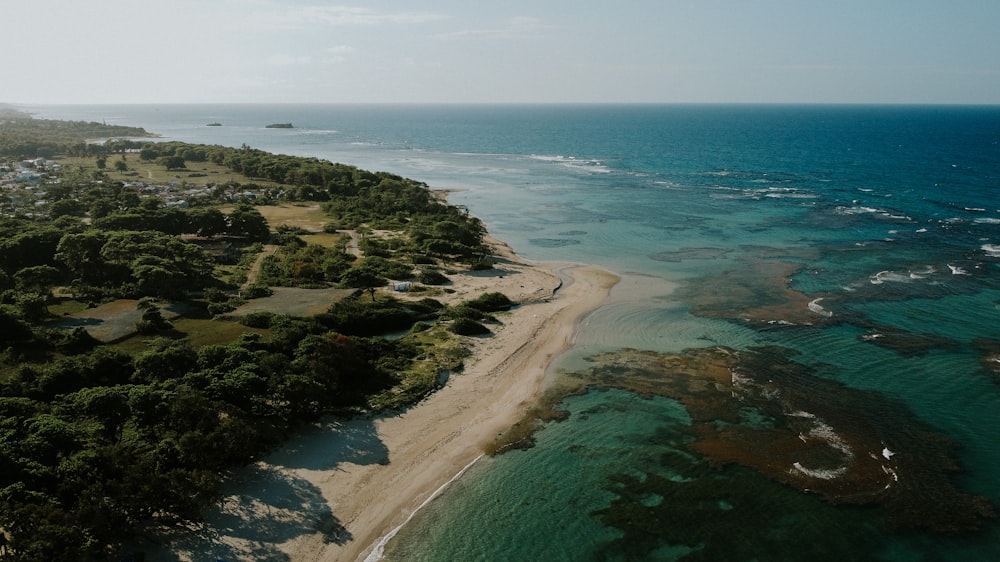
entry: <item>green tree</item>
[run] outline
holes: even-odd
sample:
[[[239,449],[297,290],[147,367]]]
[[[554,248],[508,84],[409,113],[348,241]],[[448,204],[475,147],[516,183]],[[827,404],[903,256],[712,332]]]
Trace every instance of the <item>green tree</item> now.
[[[342,287],[349,288],[358,288],[367,290],[370,294],[372,301],[375,302],[375,294],[377,289],[386,285],[388,281],[385,277],[380,276],[378,273],[371,269],[363,267],[353,267],[344,272],[340,282]]]
[[[30,326],[24,321],[19,311],[7,305],[0,305],[0,346],[7,347],[32,341],[35,337]]]
[[[22,317],[30,322],[40,322],[48,317],[48,300],[47,296],[36,292],[30,292],[26,293],[19,293],[16,297],[15,303],[20,311]]]
[[[248,204],[240,204],[227,216],[228,228],[228,234],[235,236],[242,236],[259,241],[266,241],[270,236],[270,230],[267,221],[256,208]]]
[[[177,170],[186,169],[186,164],[184,158],[180,156],[165,156],[158,159],[157,163],[164,166],[168,170]]]
[[[51,203],[49,207],[49,215],[53,218],[57,218],[63,216],[83,216],[86,212],[87,208],[84,203],[76,199],[62,199]]]
[[[122,429],[125,423],[130,417],[129,394],[126,388],[122,386],[99,386],[82,389],[62,398],[61,406],[69,410],[79,417],[89,418],[101,424],[105,437],[116,441],[120,439]]]
[[[134,360],[135,372],[133,377],[136,382],[145,383],[156,381],[163,381],[180,378],[197,367],[197,352],[184,340],[176,342],[165,341],[157,344],[154,349],[139,354]]]
[[[198,207],[187,211],[188,226],[187,231],[196,233],[198,236],[209,237],[226,233],[228,226],[226,217],[220,210],[213,208]]]
[[[85,286],[94,286],[99,285],[110,278],[108,269],[102,256],[102,249],[107,241],[107,237],[102,231],[90,230],[80,233],[68,233],[61,238],[54,256],[55,260],[69,270],[70,275],[75,284],[81,284]]]
[[[40,265],[22,269],[15,273],[14,277],[17,290],[23,292],[32,292],[42,294],[48,294],[52,286],[56,284],[60,279],[60,271],[54,267],[47,265]]]

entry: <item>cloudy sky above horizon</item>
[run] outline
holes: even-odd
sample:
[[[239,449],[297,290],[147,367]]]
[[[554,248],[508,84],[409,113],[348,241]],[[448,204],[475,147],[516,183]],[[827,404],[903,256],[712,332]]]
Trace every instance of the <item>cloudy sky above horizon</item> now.
[[[622,0],[510,0],[482,2],[471,0],[178,0],[151,2],[128,0],[5,0],[0,10],[0,65],[0,102],[30,104],[65,103],[191,103],[195,102],[396,103],[666,102],[673,103],[1000,103],[1000,3],[989,0]]]

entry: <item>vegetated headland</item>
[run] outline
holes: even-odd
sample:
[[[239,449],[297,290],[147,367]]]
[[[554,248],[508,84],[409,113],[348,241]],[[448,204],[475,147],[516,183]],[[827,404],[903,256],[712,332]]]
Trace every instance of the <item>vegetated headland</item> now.
[[[0,521],[5,551],[20,559],[97,560],[122,557],[127,546],[169,530],[199,528],[218,503],[228,477],[320,421],[388,420],[376,433],[394,457],[384,476],[364,477],[379,485],[395,485],[411,459],[436,449],[439,462],[395,496],[399,502],[419,501],[481,446],[480,441],[514,423],[542,377],[538,371],[509,382],[494,380],[486,393],[462,370],[470,365],[494,376],[525,343],[548,317],[569,306],[551,298],[562,282],[573,286],[568,268],[561,279],[548,268],[523,261],[487,234],[481,222],[415,180],[317,159],[272,154],[254,149],[150,141],[144,129],[38,119],[9,110],[0,115],[0,464]],[[298,549],[323,545],[360,553],[390,523],[395,504],[367,509],[378,490],[368,486],[351,506],[329,513],[330,527],[312,534],[299,530]],[[444,427],[455,410],[477,411],[460,402],[487,399],[502,405],[488,421],[474,415],[460,445],[442,449]],[[595,307],[614,279],[592,272],[575,290],[598,294],[585,306]],[[507,326],[530,316],[510,308],[532,302],[552,308],[516,332]],[[446,385],[460,388],[431,409],[411,408]],[[424,426],[411,420],[409,432],[393,425],[391,413],[425,418]],[[538,351],[549,358],[570,340],[568,335]],[[429,422],[443,426],[417,438]],[[232,554],[254,554],[233,542]],[[346,475],[345,486],[357,486],[356,476]]]

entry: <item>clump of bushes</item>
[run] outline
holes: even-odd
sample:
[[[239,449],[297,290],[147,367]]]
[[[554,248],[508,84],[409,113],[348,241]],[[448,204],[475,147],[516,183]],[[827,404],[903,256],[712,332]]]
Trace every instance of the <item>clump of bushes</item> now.
[[[485,271],[493,269],[495,263],[492,259],[488,258],[484,258],[473,262],[470,266],[471,271]]]
[[[241,290],[241,298],[249,300],[267,297],[273,295],[273,290],[269,287],[265,285],[255,284],[251,284]]]
[[[469,306],[487,313],[492,312],[505,311],[509,310],[515,304],[505,295],[498,292],[485,293],[476,298],[465,303]]]
[[[418,276],[418,281],[426,285],[444,285],[450,283],[450,280],[443,274],[439,271],[435,270],[422,270]]]
[[[458,335],[467,336],[472,336],[485,335],[491,333],[487,327],[480,323],[469,318],[458,318],[449,325],[449,331]]]
[[[275,315],[273,313],[264,311],[258,311],[249,313],[239,319],[239,323],[245,326],[249,327],[266,329],[271,327]]]

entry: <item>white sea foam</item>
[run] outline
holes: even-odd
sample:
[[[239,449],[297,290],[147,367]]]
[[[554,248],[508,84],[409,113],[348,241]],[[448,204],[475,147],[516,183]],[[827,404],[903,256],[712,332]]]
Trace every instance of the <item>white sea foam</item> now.
[[[823,299],[822,297],[813,300],[807,305],[809,310],[814,313],[824,317],[828,318],[833,316],[833,312],[825,309],[819,304]]]
[[[819,197],[817,194],[805,192],[799,190],[788,188],[771,188],[764,191],[764,197],[779,199],[815,199]]]
[[[953,275],[969,275],[969,273],[964,269],[960,267],[949,264],[948,265]]]
[[[912,277],[908,274],[903,274],[886,270],[884,271],[880,271],[870,278],[870,282],[876,285],[880,285],[886,282],[908,282],[912,281]]]
[[[872,207],[856,206],[851,207],[841,206],[835,207],[835,212],[839,214],[850,215],[884,213],[882,210]]]
[[[835,469],[812,469],[804,467],[798,462],[794,462],[793,466],[795,469],[804,474],[811,477],[826,480],[832,480],[841,476],[847,472],[847,468],[846,466]]]
[[[808,436],[826,441],[830,446],[840,451],[848,458],[853,458],[854,454],[849,445],[836,433],[832,427],[817,419]]]
[[[883,470],[886,474],[891,476],[895,482],[898,482],[899,480],[898,474],[892,469],[883,465],[882,468]],[[886,489],[890,487],[891,486],[887,484]]]
[[[413,511],[409,515],[404,522],[390,531],[378,540],[369,554],[364,560],[364,562],[377,562],[383,558],[385,547],[412,518],[445,490],[449,486],[464,474],[470,468],[484,456],[481,454],[474,459],[453,477],[442,485],[436,490]]]
[[[812,427],[806,436],[799,433],[799,438],[807,444],[809,439],[818,439],[824,441],[831,447],[841,452],[848,461],[854,458],[854,453],[848,444],[828,425],[810,413],[802,411],[797,411],[787,415],[813,420]],[[847,464],[833,469],[816,469],[805,467],[799,462],[794,462],[793,466],[795,470],[810,477],[827,480],[832,480],[845,474],[849,468]]]
[[[1000,245],[994,244],[982,244],[981,249],[990,257],[1000,257]]]
[[[552,155],[539,155],[533,154],[528,157],[539,161],[555,163],[571,169],[582,170],[591,173],[610,173],[611,169],[602,162],[595,159],[582,159],[574,156]]]
[[[744,376],[740,374],[735,370],[731,370],[731,383],[734,388],[742,387],[753,383],[753,379],[749,377]]]

